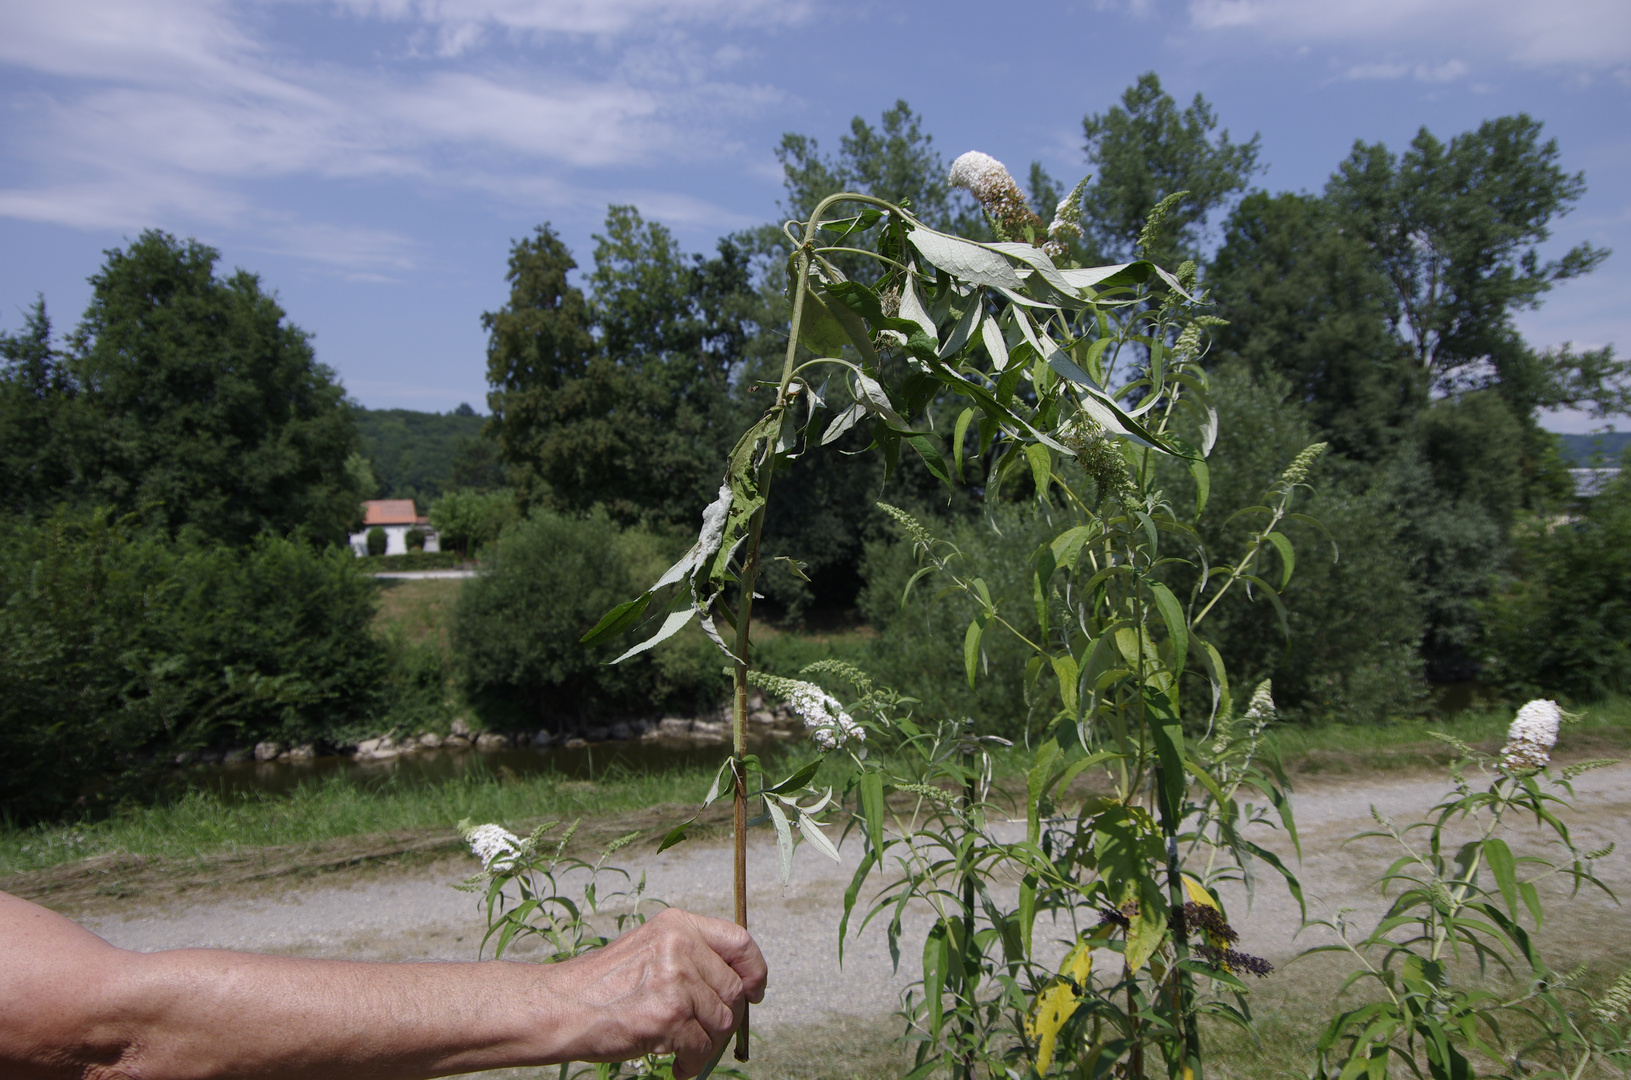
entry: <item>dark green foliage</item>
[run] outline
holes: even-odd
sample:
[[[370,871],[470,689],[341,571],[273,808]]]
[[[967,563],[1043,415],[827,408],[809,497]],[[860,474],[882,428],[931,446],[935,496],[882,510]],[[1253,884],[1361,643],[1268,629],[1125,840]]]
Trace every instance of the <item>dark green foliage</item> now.
[[[862,568],[866,584],[860,596],[860,610],[879,635],[862,666],[880,682],[921,700],[924,714],[945,719],[974,718],[980,732],[1020,740],[1050,718],[1060,705],[1052,680],[1043,680],[1028,702],[1023,675],[1031,651],[1011,633],[992,631],[983,638],[981,673],[974,690],[969,689],[960,644],[976,606],[961,596],[935,600],[941,583],[935,576],[918,583],[903,605],[903,592],[919,565],[908,539],[892,537],[867,544]],[[958,573],[985,579],[999,613],[1026,632],[1035,633],[1029,562],[1032,551],[1058,533],[1057,523],[1025,504],[997,506],[984,518],[925,519],[931,533],[956,545],[964,556],[956,561]]]
[[[684,255],[664,227],[643,221],[631,207],[612,207],[596,247],[592,303],[565,280],[576,263],[547,225],[511,250],[511,299],[503,310],[483,316],[489,333],[489,380],[494,386],[492,427],[522,507],[543,506],[576,513],[602,505],[620,522],[694,523],[717,489],[722,463],[739,415],[729,389],[751,329],[746,321],[750,295],[747,257],[727,239],[714,259]]]
[[[1254,193],[1243,199],[1225,225],[1223,242],[1207,274],[1218,316],[1229,323],[1214,330],[1214,353],[1221,361],[1242,360],[1255,375],[1282,377],[1320,436],[1330,442],[1333,450],[1352,461],[1377,462],[1393,450],[1426,400],[1426,386],[1389,324],[1396,303],[1387,281],[1363,243],[1340,227],[1335,208],[1326,200],[1305,195]]]
[[[383,527],[376,526],[368,530],[365,540],[367,552],[370,556],[384,556],[388,546],[388,537]]]
[[[1245,694],[1262,679],[1273,678],[1275,702],[1287,716],[1307,720],[1380,721],[1419,710],[1425,690],[1417,647],[1423,631],[1422,602],[1407,548],[1400,539],[1410,520],[1397,509],[1398,493],[1376,473],[1339,460],[1324,461],[1311,479],[1314,490],[1297,507],[1325,525],[1323,530],[1293,521],[1283,526],[1296,551],[1295,572],[1282,597],[1288,612],[1289,640],[1269,602],[1237,594],[1218,606],[1197,629],[1221,652],[1237,695]],[[1244,369],[1230,367],[1214,375],[1212,390],[1220,415],[1220,436],[1210,458],[1211,492],[1199,529],[1214,565],[1238,558],[1248,538],[1253,519],[1227,520],[1230,509],[1255,504],[1299,451],[1317,439],[1305,417],[1282,397],[1288,387],[1277,378],[1252,379]],[[1168,466],[1169,497],[1180,504],[1195,498],[1187,470]],[[1193,679],[1188,707],[1191,717],[1210,711],[1201,682]],[[1193,570],[1174,570],[1174,591],[1185,597],[1194,583]]]
[[[378,483],[378,490],[368,498],[415,499],[423,508],[444,492],[463,487],[486,487],[492,462],[482,458],[483,452],[492,452],[481,436],[485,420],[465,404],[445,415],[402,409],[371,410],[358,407],[355,415],[362,447]]]
[[[238,743],[264,738],[303,742],[341,736],[363,727],[381,703],[386,657],[369,632],[374,587],[343,548],[318,551],[298,541],[263,536],[246,550],[171,541],[100,512],[81,517],[61,512],[33,525],[13,518],[0,529],[0,714],[4,719],[8,749],[0,758],[0,807],[17,819],[51,816],[77,806],[93,808],[148,791],[148,784],[174,754],[214,742]]]
[[[1517,697],[1562,695],[1580,702],[1631,690],[1631,482],[1624,473],[1600,494],[1586,500],[1579,514],[1562,519],[1531,518],[1518,530],[1511,574],[1490,604],[1490,627],[1483,643],[1489,652],[1489,680]]]
[[[1396,295],[1395,323],[1419,370],[1441,392],[1494,386],[1525,419],[1535,407],[1576,405],[1621,412],[1631,403],[1630,364],[1605,350],[1579,357],[1568,352],[1538,354],[1523,341],[1512,320],[1517,311],[1535,307],[1556,283],[1589,273],[1609,252],[1581,243],[1556,260],[1542,261],[1538,249],[1550,236],[1550,221],[1569,212],[1585,191],[1584,174],[1569,175],[1560,168],[1556,140],[1541,141],[1541,123],[1523,114],[1493,119],[1445,144],[1423,129],[1403,154],[1395,155],[1381,144],[1357,143],[1327,187],[1344,225],[1370,248]]]
[[[269,738],[284,742],[339,741],[368,734],[382,708],[388,656],[370,629],[376,601],[376,585],[346,547],[317,548],[295,540],[262,537],[242,549],[208,546],[183,551],[173,574],[169,647],[188,660],[185,670],[204,682],[226,667],[271,678],[288,676],[294,684],[286,702],[246,698],[222,707],[216,738],[247,742]]]
[[[423,551],[426,535],[423,530],[416,528],[409,528],[404,535],[405,548],[410,552]]]
[[[511,250],[507,280],[512,284],[509,300],[501,310],[483,314],[482,325],[489,332],[488,361],[489,403],[492,413],[486,432],[494,439],[523,506],[547,503],[552,488],[548,477],[553,462],[561,456],[553,444],[560,408],[555,399],[571,384],[583,379],[595,350],[588,304],[581,291],[567,282],[567,274],[578,265],[548,224],[539,226],[533,238],[515,242]]]
[[[287,323],[275,299],[262,291],[258,277],[242,269],[223,279],[214,274],[217,251],[150,230],[124,250],[110,250],[104,268],[91,278],[93,299],[69,342],[68,366],[79,391],[66,411],[66,434],[74,476],[60,495],[74,502],[140,512],[146,520],[239,545],[267,530],[281,536],[298,530],[324,541],[343,542],[359,497],[345,463],[358,444],[353,415],[331,370],[315,361],[306,333]]]
[[[722,654],[694,627],[644,654],[616,666],[606,663],[630,645],[626,639],[587,648],[578,641],[610,609],[662,573],[662,547],[683,548],[681,544],[659,542],[646,532],[621,533],[604,513],[578,519],[541,509],[513,527],[487,552],[486,573],[465,583],[455,610],[451,641],[469,697],[485,724],[505,730],[545,728],[564,731],[590,721],[649,716],[664,709],[694,710],[713,703],[724,691]]]
[[[1182,259],[1197,259],[1208,216],[1245,188],[1257,167],[1258,135],[1243,143],[1232,142],[1226,129],[1213,138],[1218,122],[1210,104],[1198,93],[1189,107],[1180,111],[1174,99],[1162,89],[1158,76],[1150,71],[1125,91],[1119,105],[1084,118],[1085,153],[1095,175],[1084,196],[1084,224],[1088,257],[1098,264],[1132,259],[1148,215],[1165,197],[1184,190],[1190,193],[1167,215],[1163,237],[1147,255],[1160,264],[1176,267]]]
[[[71,430],[69,419],[77,389],[63,355],[53,346],[51,325],[42,299],[37,299],[27,314],[23,330],[16,335],[0,333],[0,511],[19,514],[43,514],[69,490],[74,481],[73,456],[68,441]]]

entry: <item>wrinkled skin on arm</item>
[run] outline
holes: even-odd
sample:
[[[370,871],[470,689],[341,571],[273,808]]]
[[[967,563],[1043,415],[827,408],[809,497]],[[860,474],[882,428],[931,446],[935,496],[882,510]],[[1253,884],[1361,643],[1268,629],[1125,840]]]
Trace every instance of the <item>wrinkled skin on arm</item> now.
[[[553,966],[507,962],[390,964],[300,959],[213,950],[178,950],[144,954],[118,949],[58,914],[0,892],[0,1076],[22,1080],[190,1080],[207,1077],[412,1080],[475,1070],[577,1061],[621,1061],[647,1053],[675,1053],[677,1077],[694,1076],[731,1034],[746,1002],[761,1000],[767,978],[763,956],[745,929],[671,908],[601,950]]]

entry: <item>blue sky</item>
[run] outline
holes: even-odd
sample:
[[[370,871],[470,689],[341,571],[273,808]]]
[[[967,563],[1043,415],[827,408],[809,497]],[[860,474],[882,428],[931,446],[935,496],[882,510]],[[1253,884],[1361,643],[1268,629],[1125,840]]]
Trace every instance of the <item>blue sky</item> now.
[[[78,319],[103,251],[155,226],[217,246],[226,265],[256,270],[359,402],[372,407],[485,408],[483,311],[502,305],[508,243],[548,219],[585,262],[608,202],[631,202],[670,226],[690,250],[710,250],[719,234],[774,218],[782,184],[772,150],[784,131],[806,132],[832,150],[853,114],[873,119],[902,96],[918,110],[947,160],[970,148],[989,152],[1019,174],[1035,158],[1067,184],[1082,174],[1081,117],[1108,107],[1142,71],[1155,70],[1180,102],[1203,92],[1237,139],[1260,131],[1267,189],[1317,190],[1357,138],[1401,148],[1423,124],[1445,139],[1492,116],[1525,111],[1544,121],[1569,170],[1585,170],[1589,194],[1554,230],[1556,251],[1586,239],[1617,252],[1594,276],[1562,287],[1521,323],[1533,343],[1631,346],[1631,2],[1616,0],[1100,0],[1088,3],[822,3],[718,0],[55,0],[0,8],[0,328],[15,329],[38,291],[64,331]],[[1565,415],[1552,426],[1585,431],[1593,422]]]

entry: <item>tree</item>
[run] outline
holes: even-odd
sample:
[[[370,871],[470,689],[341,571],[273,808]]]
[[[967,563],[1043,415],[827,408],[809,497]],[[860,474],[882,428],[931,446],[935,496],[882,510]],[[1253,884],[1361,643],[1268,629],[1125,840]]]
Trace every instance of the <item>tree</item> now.
[[[1152,209],[1166,197],[1182,190],[1189,194],[1170,212],[1164,241],[1147,254],[1158,263],[1175,266],[1183,259],[1198,259],[1207,218],[1233,195],[1244,191],[1257,166],[1259,135],[1242,144],[1231,141],[1227,128],[1213,138],[1218,122],[1211,105],[1199,93],[1184,111],[1162,88],[1158,75],[1149,71],[1123,93],[1120,105],[1084,118],[1085,155],[1097,173],[1083,196],[1084,227],[1089,255],[1097,262],[1126,261],[1134,256],[1139,236]]]
[[[509,301],[501,310],[482,315],[482,327],[489,332],[488,367],[490,419],[486,431],[495,440],[522,508],[547,502],[551,489],[546,475],[552,455],[547,450],[555,425],[556,396],[568,385],[584,376],[595,350],[588,305],[581,291],[567,282],[567,273],[578,265],[548,223],[538,226],[534,236],[512,244],[507,279],[511,285]]]
[[[467,560],[474,549],[497,538],[502,529],[515,518],[515,505],[510,493],[503,491],[483,493],[472,490],[456,490],[444,495],[431,505],[428,516],[432,526],[436,528],[445,546],[450,547]]]
[[[922,119],[903,98],[883,113],[876,129],[858,115],[851,119],[849,133],[840,137],[837,158],[821,154],[817,139],[803,134],[785,133],[775,153],[783,168],[786,198],[781,208],[783,218],[805,219],[822,198],[842,191],[858,191],[908,207],[916,217],[935,228],[953,227],[971,216],[969,205],[947,182],[947,168],[931,137],[922,131]],[[779,226],[770,226],[776,236],[780,236]]]
[[[1222,361],[1244,362],[1258,379],[1272,375],[1285,379],[1320,437],[1330,442],[1335,452],[1352,461],[1374,463],[1387,455],[1408,432],[1413,417],[1426,403],[1426,388],[1390,327],[1395,297],[1364,241],[1341,227],[1334,206],[1318,196],[1256,192],[1243,199],[1225,224],[1222,243],[1205,276],[1219,316],[1228,322],[1214,331],[1215,352]]]
[[[1515,312],[1536,307],[1553,285],[1591,272],[1610,252],[1583,242],[1556,259],[1542,261],[1538,247],[1550,238],[1551,219],[1568,213],[1586,190],[1583,173],[1568,174],[1559,166],[1556,140],[1541,140],[1542,124],[1523,114],[1490,120],[1444,144],[1423,128],[1401,156],[1379,144],[1357,143],[1326,189],[1348,228],[1369,245],[1395,296],[1394,326],[1424,376],[1439,393],[1496,387],[1525,420],[1536,407],[1588,406],[1605,415],[1631,408],[1631,361],[1615,360],[1610,349],[1577,356],[1567,349],[1538,353],[1523,341],[1512,321]]]
[[[547,226],[511,251],[511,304],[483,318],[490,333],[489,360],[493,428],[521,504],[581,512],[599,504],[624,523],[642,520],[692,524],[715,492],[735,409],[729,389],[751,330],[747,318],[750,294],[748,258],[729,239],[721,242],[717,257],[686,256],[662,225],[644,222],[632,206],[610,207],[604,235],[597,236],[592,301],[565,283],[565,273],[577,264]]]
[[[67,365],[78,391],[59,429],[73,448],[75,471],[62,496],[130,512],[174,531],[185,527],[230,544],[243,544],[264,532],[283,535],[299,531],[324,541],[343,542],[359,498],[347,460],[359,445],[351,408],[331,369],[315,361],[307,333],[285,321],[285,314],[252,273],[240,269],[224,280],[213,273],[219,253],[200,243],[149,230],[125,250],[111,249],[103,269],[91,278],[93,296],[84,318],[69,339]]]
[[[19,334],[0,333],[0,508],[15,514],[40,514],[61,499],[73,481],[72,448],[66,444],[68,410],[72,407],[77,388],[61,353],[53,346],[51,325],[43,298],[38,298],[25,317],[25,325]]]

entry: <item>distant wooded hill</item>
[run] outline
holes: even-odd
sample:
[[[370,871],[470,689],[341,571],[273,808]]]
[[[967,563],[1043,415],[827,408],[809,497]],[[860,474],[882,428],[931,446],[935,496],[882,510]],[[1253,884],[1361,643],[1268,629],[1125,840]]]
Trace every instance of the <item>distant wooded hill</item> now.
[[[480,437],[485,417],[476,413],[467,403],[446,414],[400,409],[372,410],[358,407],[356,414],[364,452],[380,485],[376,498],[411,498],[417,500],[423,513],[430,501],[454,487],[492,487],[501,482],[488,445]]]
[[[1562,455],[1571,466],[1582,467],[1597,465],[1617,465],[1631,440],[1631,432],[1618,432],[1607,434],[1559,434]]]

